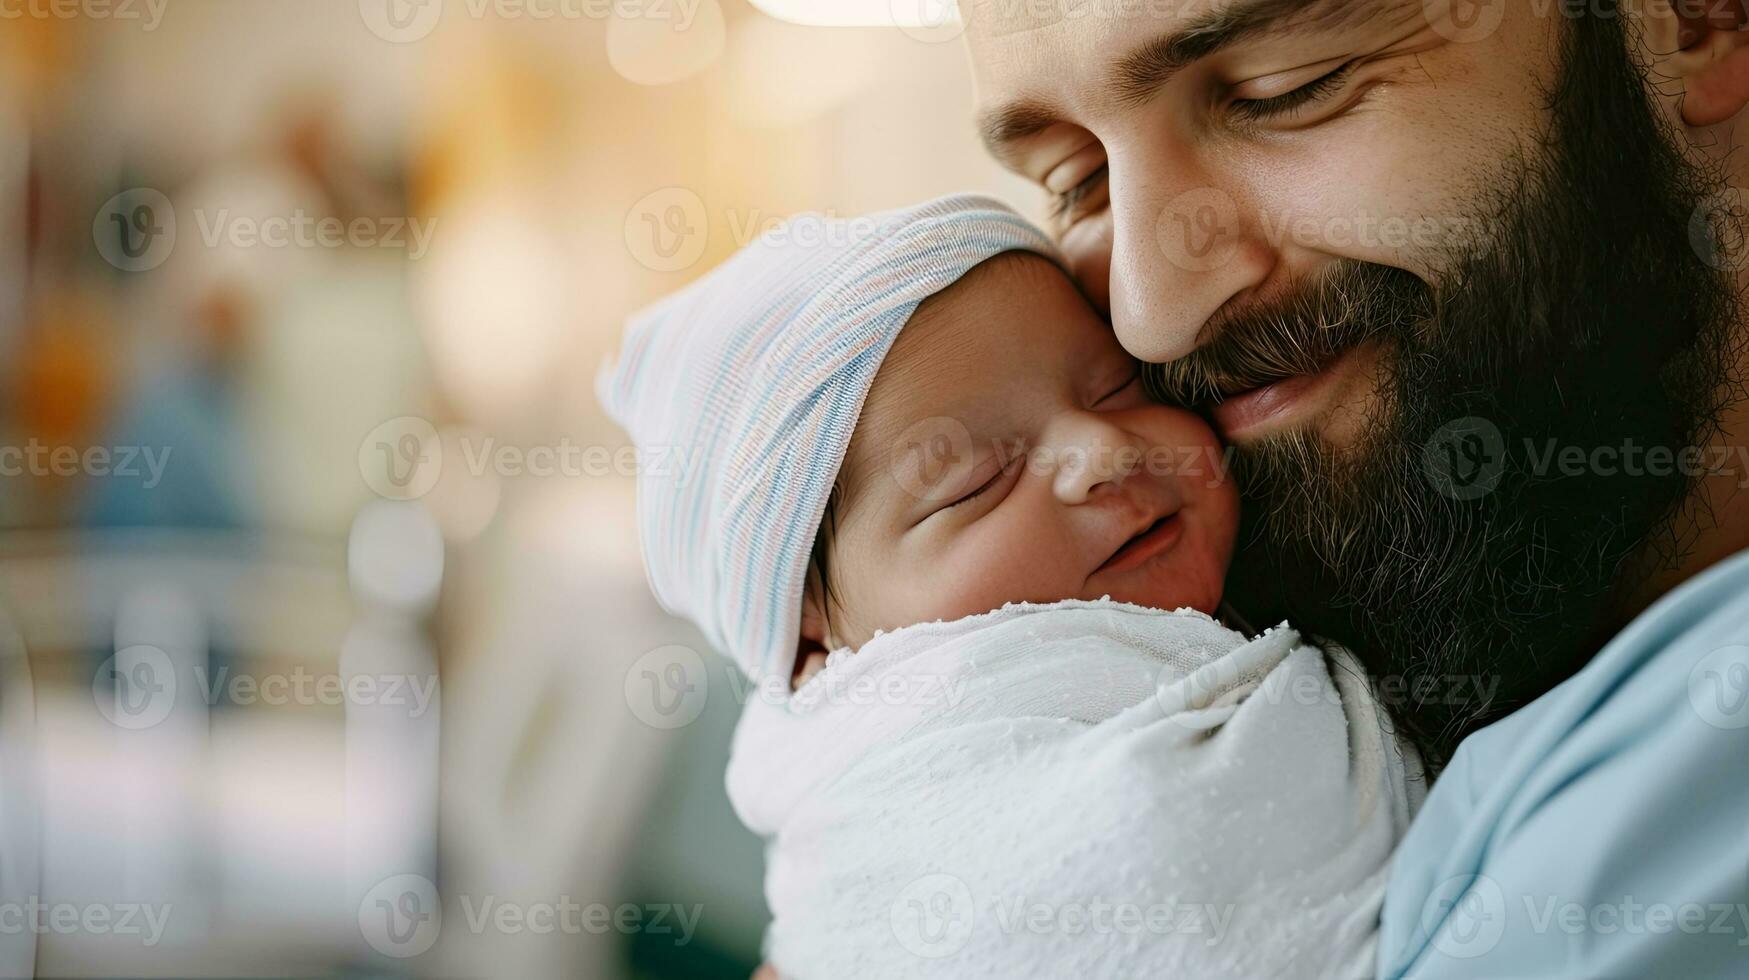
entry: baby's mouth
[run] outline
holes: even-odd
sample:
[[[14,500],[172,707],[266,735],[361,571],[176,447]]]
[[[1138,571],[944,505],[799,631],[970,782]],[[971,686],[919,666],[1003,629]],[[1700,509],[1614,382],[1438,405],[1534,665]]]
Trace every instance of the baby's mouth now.
[[[1136,567],[1169,548],[1175,543],[1182,532],[1182,523],[1179,512],[1175,511],[1158,519],[1142,531],[1125,541],[1095,572],[1121,571]]]

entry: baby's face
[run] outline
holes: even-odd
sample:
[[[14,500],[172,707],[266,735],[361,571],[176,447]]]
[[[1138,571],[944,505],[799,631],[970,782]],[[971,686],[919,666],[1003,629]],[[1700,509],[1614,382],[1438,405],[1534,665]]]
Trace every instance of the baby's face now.
[[[1210,613],[1218,603],[1235,536],[1239,508],[1217,438],[1201,418],[1147,399],[1136,363],[1065,276],[1051,262],[1030,254],[1012,252],[986,262],[918,308],[877,375],[841,472],[841,493],[828,561],[832,589],[822,641],[829,647],[861,645],[877,630],[986,612],[1011,601],[1111,598],[1164,609],[1188,606]],[[819,631],[817,589],[810,592],[808,620]]]

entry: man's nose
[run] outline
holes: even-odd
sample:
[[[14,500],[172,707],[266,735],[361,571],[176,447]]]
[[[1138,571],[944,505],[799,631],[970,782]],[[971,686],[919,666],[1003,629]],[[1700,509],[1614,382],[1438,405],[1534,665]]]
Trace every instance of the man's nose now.
[[[1059,501],[1070,506],[1079,505],[1117,490],[1140,469],[1142,453],[1138,440],[1103,413],[1086,412],[1063,417],[1053,425],[1047,447],[1053,457],[1053,492]]]
[[[1132,355],[1147,362],[1162,363],[1185,356],[1197,346],[1202,327],[1230,299],[1265,282],[1276,264],[1276,253],[1262,233],[1262,225],[1234,189],[1201,175],[1196,169],[1173,170],[1182,161],[1137,161],[1121,170],[1115,160],[1109,173],[1112,223],[1108,287],[1110,315],[1117,338]]]

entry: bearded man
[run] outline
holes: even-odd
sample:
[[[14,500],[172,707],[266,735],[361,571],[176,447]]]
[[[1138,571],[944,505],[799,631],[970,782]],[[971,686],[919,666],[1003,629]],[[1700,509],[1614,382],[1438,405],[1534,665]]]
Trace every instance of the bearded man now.
[[[1383,912],[1381,976],[1738,976],[1749,961],[1749,486],[1744,297],[1743,207],[1749,50],[1741,0],[1625,0],[1621,4],[1436,0],[962,0],[985,141],[998,159],[1051,194],[1056,234],[1077,278],[1132,354],[1151,363],[1156,394],[1203,411],[1232,448],[1249,518],[1228,599],[1254,623],[1285,619],[1358,652],[1406,732],[1441,773],[1399,854]]]

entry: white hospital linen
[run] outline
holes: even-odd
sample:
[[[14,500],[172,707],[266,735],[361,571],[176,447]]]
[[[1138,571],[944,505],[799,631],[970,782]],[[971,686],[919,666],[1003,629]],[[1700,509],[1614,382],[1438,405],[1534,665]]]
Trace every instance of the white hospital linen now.
[[[1283,626],[1252,641],[1194,610],[1167,612],[1105,601],[1022,604],[959,621],[920,625],[878,636],[854,654],[842,651],[790,700],[753,700],[737,729],[728,779],[731,798],[745,823],[770,838],[766,892],[775,918],[766,939],[767,958],[785,978],[1034,976],[1357,977],[1372,974],[1379,914],[1391,856],[1424,792],[1419,762],[1396,740],[1359,667],[1346,653],[1320,651]]]

